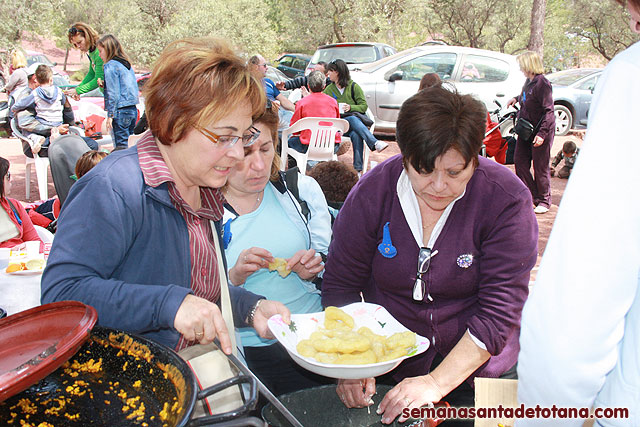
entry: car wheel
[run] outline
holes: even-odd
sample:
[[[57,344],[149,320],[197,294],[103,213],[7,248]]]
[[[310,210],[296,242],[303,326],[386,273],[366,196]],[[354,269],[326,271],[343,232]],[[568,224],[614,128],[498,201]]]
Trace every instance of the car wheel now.
[[[555,104],[554,108],[556,128],[555,135],[559,136],[563,136],[567,134],[571,129],[573,124],[573,117],[570,109],[563,105]]]

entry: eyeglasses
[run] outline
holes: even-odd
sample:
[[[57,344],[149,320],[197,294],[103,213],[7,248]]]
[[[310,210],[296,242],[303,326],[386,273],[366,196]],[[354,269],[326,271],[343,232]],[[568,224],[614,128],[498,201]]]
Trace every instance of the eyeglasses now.
[[[416,281],[415,280],[413,291],[413,299],[416,301],[422,301],[426,294],[426,283],[422,277],[428,270],[430,266],[430,261],[432,257],[436,255],[438,251],[433,251],[429,248],[425,247],[422,247],[419,252],[418,261]]]
[[[257,140],[260,135],[260,131],[253,126],[249,129],[249,133],[242,136],[228,135],[220,136],[211,131],[194,124],[194,128],[215,144],[219,144],[223,148],[232,148],[240,139],[244,148],[252,145]]]
[[[74,36],[77,34],[82,32],[83,31],[79,30],[74,26],[73,25],[70,29],[69,27],[68,33],[69,35]]]

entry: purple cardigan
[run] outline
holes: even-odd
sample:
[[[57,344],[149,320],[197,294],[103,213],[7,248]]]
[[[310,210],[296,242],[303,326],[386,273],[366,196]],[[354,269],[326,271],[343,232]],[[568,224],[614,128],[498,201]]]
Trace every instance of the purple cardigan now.
[[[542,74],[538,74],[531,80],[527,80],[524,85],[521,93],[516,98],[521,106],[518,116],[527,120],[535,126],[543,118],[538,133],[545,141],[549,139],[552,141],[555,134],[555,120],[554,105],[552,93],[552,86],[548,79]]]
[[[466,189],[466,194],[455,204],[445,225],[433,248],[440,252],[433,258],[426,276],[427,290],[434,300],[417,303],[412,300],[412,291],[417,272],[418,246],[405,219],[396,190],[397,181],[403,168],[401,155],[397,155],[380,164],[361,179],[349,195],[336,220],[323,280],[322,297],[323,306],[340,306],[359,301],[361,291],[366,301],[382,305],[404,326],[431,340],[432,344],[427,352],[404,361],[394,372],[396,380],[428,373],[436,352],[445,357],[460,339],[467,329],[485,345],[493,357],[468,378],[471,383],[474,376],[498,377],[516,363],[519,347],[519,329],[522,307],[527,297],[530,272],[536,261],[538,230],[529,191],[509,169],[482,157]],[[398,255],[392,258],[384,258],[376,248],[383,238],[383,226],[389,221],[389,231]],[[471,266],[466,260],[473,256]]]

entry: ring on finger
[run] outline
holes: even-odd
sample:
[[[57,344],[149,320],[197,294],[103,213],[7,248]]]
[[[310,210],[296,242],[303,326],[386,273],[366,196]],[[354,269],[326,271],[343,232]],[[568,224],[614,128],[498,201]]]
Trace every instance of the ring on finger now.
[[[194,330],[196,339],[199,339],[203,337],[204,335],[204,333],[202,332],[195,332]]]
[[[406,407],[410,406],[410,405],[412,401],[407,397],[406,396],[403,400],[405,404]]]

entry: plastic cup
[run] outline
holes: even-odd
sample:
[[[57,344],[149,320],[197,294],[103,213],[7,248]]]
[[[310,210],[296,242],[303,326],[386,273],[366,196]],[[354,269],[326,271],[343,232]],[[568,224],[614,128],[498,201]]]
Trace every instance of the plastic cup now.
[[[27,258],[31,259],[32,258],[36,258],[39,256],[40,250],[40,241],[28,241],[24,244],[26,245]]]
[[[345,103],[339,103],[338,106],[339,104],[339,109],[340,113],[345,113],[346,111],[346,106],[349,104]]]

